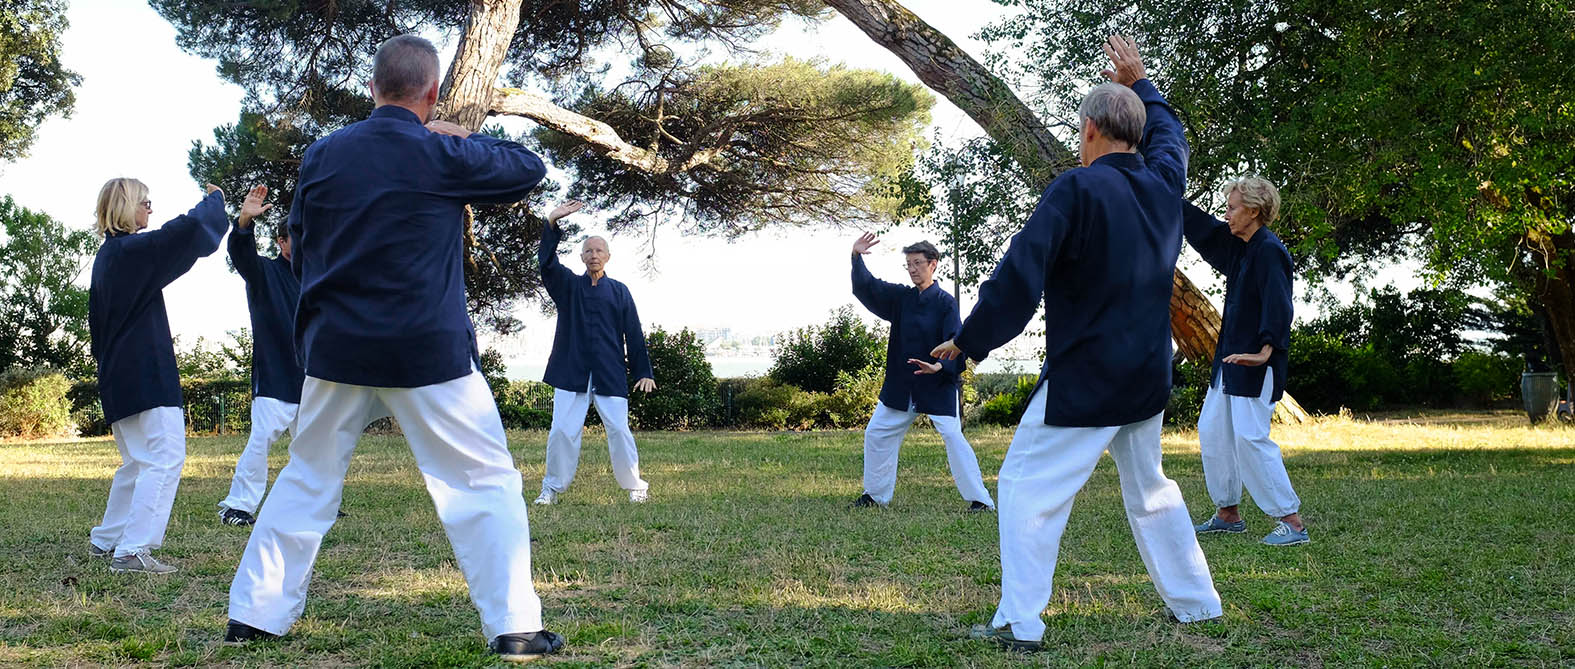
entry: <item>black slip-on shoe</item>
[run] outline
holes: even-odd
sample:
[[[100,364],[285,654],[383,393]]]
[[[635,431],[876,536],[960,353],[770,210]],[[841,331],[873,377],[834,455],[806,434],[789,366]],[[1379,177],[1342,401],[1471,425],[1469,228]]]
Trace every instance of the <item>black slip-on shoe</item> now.
[[[500,635],[489,642],[489,650],[505,662],[520,663],[528,662],[563,649],[564,641],[560,635],[546,630],[531,633],[517,633]]]
[[[994,511],[995,508],[983,502],[977,501],[972,501],[967,511],[971,513],[980,513]]]
[[[970,631],[970,639],[987,641],[1004,648],[1029,652],[1041,650],[1042,642],[1038,640],[1022,640],[1015,637],[1009,625],[997,628],[986,625],[976,625]]]
[[[852,507],[857,508],[880,507],[879,503],[874,500],[869,494],[864,493],[851,504]]]
[[[266,641],[278,639],[279,636],[231,619],[227,624],[223,643],[231,645],[244,644],[253,641]]]

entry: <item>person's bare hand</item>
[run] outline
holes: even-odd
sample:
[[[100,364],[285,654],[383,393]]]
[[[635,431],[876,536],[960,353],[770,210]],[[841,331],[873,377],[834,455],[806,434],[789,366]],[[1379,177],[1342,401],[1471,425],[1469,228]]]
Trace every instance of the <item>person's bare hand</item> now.
[[[956,360],[963,356],[963,352],[956,345],[954,340],[948,340],[933,349],[930,355],[938,360]]]
[[[1108,80],[1130,87],[1138,81],[1147,77],[1145,68],[1134,41],[1122,35],[1111,35],[1101,47],[1111,62],[1111,68],[1104,69],[1102,73]]]
[[[916,366],[917,368],[914,372],[915,375],[926,375],[938,373],[942,369],[942,365],[938,363],[932,363],[914,358],[909,358],[908,363]]]
[[[1273,351],[1272,346],[1265,345],[1259,353],[1235,354],[1226,356],[1222,361],[1225,364],[1233,364],[1245,366],[1260,366],[1267,363]]]
[[[258,185],[249,190],[244,199],[239,212],[237,223],[240,228],[250,228],[253,220],[273,207],[273,203],[265,203],[268,192],[267,185]]]
[[[638,380],[634,385],[634,389],[648,393],[654,391],[657,387],[654,379],[647,377]]]
[[[871,248],[880,242],[874,234],[865,232],[854,243],[852,249],[854,253],[863,255],[871,253]]]
[[[448,135],[463,139],[469,137],[472,133],[469,129],[451,122],[439,120],[434,120],[427,123],[425,127],[432,132],[440,134]]]
[[[205,194],[211,194],[216,191],[220,192],[221,200],[224,196],[222,189],[216,185],[209,183],[204,185]]]
[[[581,210],[586,206],[584,202],[574,199],[570,199],[561,204],[550,213],[548,218],[549,222],[554,223],[565,217]]]

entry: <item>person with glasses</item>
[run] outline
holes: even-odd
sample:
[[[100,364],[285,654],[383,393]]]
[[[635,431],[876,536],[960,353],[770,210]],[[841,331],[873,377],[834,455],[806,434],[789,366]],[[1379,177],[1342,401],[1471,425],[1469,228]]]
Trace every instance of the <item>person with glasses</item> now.
[[[941,255],[927,240],[902,248],[906,259],[904,267],[913,286],[904,286],[879,280],[870,273],[863,259],[879,241],[873,234],[865,233],[852,246],[852,286],[854,296],[874,315],[891,323],[883,383],[878,402],[864,434],[864,491],[852,505],[856,507],[887,507],[894,497],[899,449],[916,416],[926,414],[942,437],[954,483],[972,513],[994,509],[994,503],[983,482],[976,455],[961,431],[958,393],[964,364],[961,360],[941,361],[929,355],[934,342],[952,339],[960,325],[958,303],[932,279]]]
[[[91,556],[110,559],[110,570],[117,573],[169,574],[178,568],[154,558],[151,552],[161,547],[185,459],[185,424],[179,374],[162,290],[218,247],[228,221],[221,189],[209,184],[204,198],[189,212],[145,233],[153,209],[146,185],[133,178],[115,178],[102,185],[95,210],[96,230],[104,239],[92,266],[89,293],[89,331],[103,412],[123,461],[114,474],[102,523],[90,531],[89,549]]]
[[[558,260],[557,251],[563,232],[557,221],[583,208],[585,203],[572,199],[548,214],[537,255],[543,283],[557,310],[557,320],[552,348],[543,381],[554,388],[553,416],[546,447],[545,471],[536,505],[554,505],[574,480],[579,462],[584,419],[593,404],[606,430],[611,466],[618,485],[627,492],[630,503],[645,503],[649,498],[649,483],[641,478],[636,444],[628,423],[629,377],[637,379],[631,388],[647,393],[656,389],[650,358],[635,304],[627,286],[605,275],[605,268],[612,255],[605,239],[593,235],[582,242],[581,257],[587,272],[576,275]]]

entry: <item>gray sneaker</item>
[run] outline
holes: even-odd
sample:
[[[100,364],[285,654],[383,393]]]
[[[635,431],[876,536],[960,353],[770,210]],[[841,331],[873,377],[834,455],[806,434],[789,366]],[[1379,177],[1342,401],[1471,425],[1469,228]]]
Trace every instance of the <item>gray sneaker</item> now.
[[[149,551],[143,550],[131,555],[114,557],[109,566],[110,571],[116,573],[129,573],[133,572],[155,574],[169,574],[177,571],[176,567],[162,563],[152,557]]]
[[[108,549],[101,548],[90,541],[88,553],[89,552],[90,557],[100,559],[109,559],[113,558],[114,548],[112,547]]]
[[[1283,521],[1279,521],[1273,530],[1261,540],[1262,544],[1273,546],[1288,546],[1310,544],[1310,538],[1305,528],[1301,530],[1296,530]]]
[[[1204,534],[1221,533],[1240,534],[1246,532],[1246,524],[1244,520],[1240,520],[1235,522],[1228,522],[1224,521],[1217,515],[1213,515],[1206,522],[1195,525],[1195,532],[1200,535]]]
[[[1009,625],[997,628],[986,625],[974,625],[970,631],[970,639],[987,641],[1006,648],[1024,651],[1036,651],[1042,648],[1042,640],[1022,640],[1015,637]]]

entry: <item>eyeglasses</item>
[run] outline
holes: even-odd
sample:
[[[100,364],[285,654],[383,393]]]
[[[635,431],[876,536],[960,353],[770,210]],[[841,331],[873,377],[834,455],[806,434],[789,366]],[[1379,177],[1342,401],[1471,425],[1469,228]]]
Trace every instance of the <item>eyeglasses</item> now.
[[[139,204],[143,207],[151,210],[151,200],[144,200]]]
[[[905,263],[905,267],[909,269],[918,269],[929,265],[931,261],[927,260],[921,261],[909,261]]]

